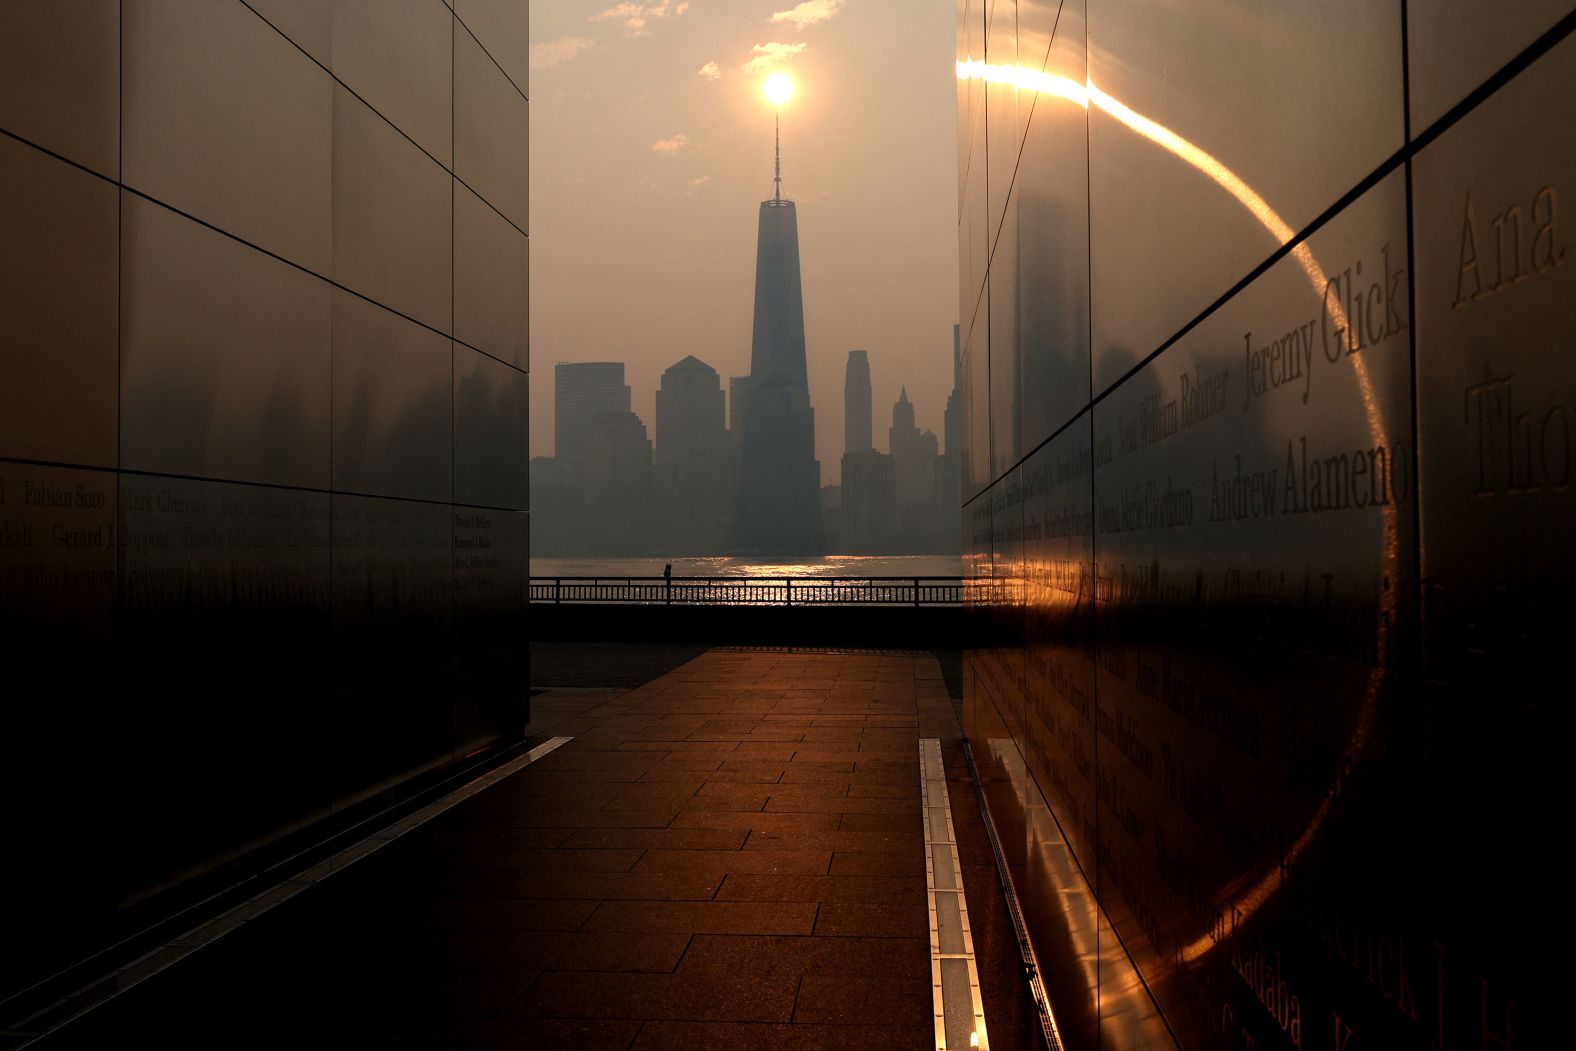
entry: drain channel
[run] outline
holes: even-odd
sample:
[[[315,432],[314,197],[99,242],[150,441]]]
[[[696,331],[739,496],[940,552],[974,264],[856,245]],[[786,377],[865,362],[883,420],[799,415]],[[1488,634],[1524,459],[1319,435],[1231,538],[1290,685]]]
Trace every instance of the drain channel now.
[[[952,818],[944,764],[938,739],[921,739],[920,747],[936,1044],[937,1051],[960,1051],[989,1048],[973,945]]]

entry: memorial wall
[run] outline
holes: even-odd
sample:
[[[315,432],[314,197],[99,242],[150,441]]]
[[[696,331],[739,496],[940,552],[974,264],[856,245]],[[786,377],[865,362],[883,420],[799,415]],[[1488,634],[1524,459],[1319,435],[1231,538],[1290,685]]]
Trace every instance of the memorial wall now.
[[[966,654],[964,714],[973,754],[1067,1048],[1507,1049],[1566,1045],[1558,972],[1573,943],[1564,833],[1572,720],[1562,658],[1575,642],[1576,484],[1576,15],[1570,0],[1495,5],[1456,0],[1195,0],[962,0],[958,49],[960,275],[966,411],[963,519],[981,647]]]
[[[0,744],[7,818],[7,892],[0,907],[0,995],[142,920],[289,833],[425,772],[518,738],[527,719],[527,8],[510,0],[71,0],[8,0],[0,6],[0,636],[4,657]]]

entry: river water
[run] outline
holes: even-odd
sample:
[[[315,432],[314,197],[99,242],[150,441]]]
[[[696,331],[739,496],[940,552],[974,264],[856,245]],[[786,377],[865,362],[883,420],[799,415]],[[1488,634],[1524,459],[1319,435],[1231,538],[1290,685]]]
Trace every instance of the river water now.
[[[963,574],[961,557],[931,555],[885,556],[828,555],[776,561],[742,557],[675,558],[671,560],[673,575],[680,576],[828,577],[931,576],[957,577]],[[666,562],[658,559],[610,559],[532,558],[531,575],[537,577],[593,576],[609,577],[661,576]]]

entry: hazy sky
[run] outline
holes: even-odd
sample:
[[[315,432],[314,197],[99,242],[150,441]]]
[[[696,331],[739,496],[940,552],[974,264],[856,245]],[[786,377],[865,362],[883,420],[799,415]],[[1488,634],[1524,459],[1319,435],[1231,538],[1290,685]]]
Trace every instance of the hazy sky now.
[[[549,454],[553,445],[553,364],[564,361],[625,360],[636,411],[655,436],[654,395],[662,370],[691,353],[729,377],[749,371],[758,204],[772,193],[772,112],[759,87],[771,67],[790,72],[798,91],[783,113],[784,192],[798,202],[809,376],[823,480],[836,481],[842,451],[844,366],[850,348],[870,351],[877,447],[885,449],[892,404],[905,383],[921,426],[943,435],[942,412],[952,381],[952,327],[957,318],[955,11],[951,0],[682,0],[533,0],[531,33],[532,454]]]

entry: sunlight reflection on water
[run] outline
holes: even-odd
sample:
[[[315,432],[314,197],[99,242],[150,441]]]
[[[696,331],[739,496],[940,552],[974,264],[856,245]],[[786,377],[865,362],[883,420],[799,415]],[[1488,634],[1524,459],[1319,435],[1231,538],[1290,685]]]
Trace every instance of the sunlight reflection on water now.
[[[960,576],[963,572],[962,558],[955,556],[933,555],[879,556],[830,555],[778,561],[727,556],[671,559],[673,574],[679,576],[825,577],[920,576]],[[596,576],[609,577],[661,576],[666,562],[657,558],[621,559],[532,558],[530,575],[540,577]]]

